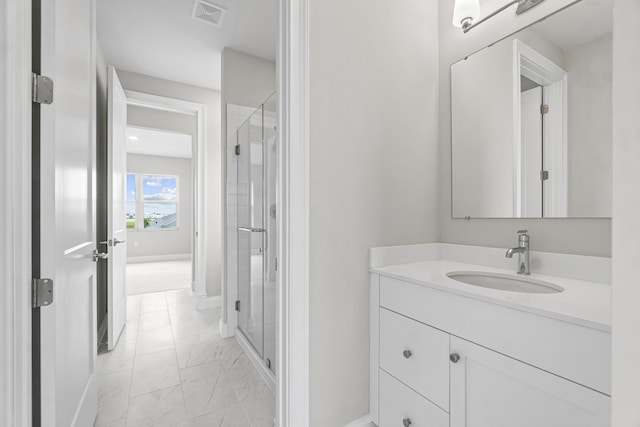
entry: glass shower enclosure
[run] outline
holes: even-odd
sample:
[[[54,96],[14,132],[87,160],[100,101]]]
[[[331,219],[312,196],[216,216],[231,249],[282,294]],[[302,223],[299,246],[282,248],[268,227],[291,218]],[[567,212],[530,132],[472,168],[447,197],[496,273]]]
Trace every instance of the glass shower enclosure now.
[[[275,306],[277,255],[276,204],[276,108],[274,94],[251,115],[239,128],[236,134],[237,176],[238,207],[237,211],[238,249],[238,300],[236,304],[238,319],[238,328],[270,371],[275,373]]]

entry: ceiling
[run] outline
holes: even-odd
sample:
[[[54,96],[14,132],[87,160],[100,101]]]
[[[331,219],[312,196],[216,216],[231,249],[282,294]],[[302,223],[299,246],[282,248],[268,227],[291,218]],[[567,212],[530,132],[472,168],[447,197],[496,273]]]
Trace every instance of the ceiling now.
[[[98,40],[108,64],[120,69],[211,89],[221,90],[221,51],[227,47],[266,59],[275,60],[277,32],[277,0],[205,0],[227,9],[220,28],[193,18],[192,13],[195,0],[98,0]]]
[[[127,153],[169,157],[192,158],[192,136],[173,132],[155,130],[129,126],[127,129],[127,139],[126,143]]]

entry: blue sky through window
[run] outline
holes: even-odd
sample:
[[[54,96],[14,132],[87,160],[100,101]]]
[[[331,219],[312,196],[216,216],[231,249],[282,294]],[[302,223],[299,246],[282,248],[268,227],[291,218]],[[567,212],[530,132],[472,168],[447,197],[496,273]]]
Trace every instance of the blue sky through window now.
[[[135,201],[136,199],[136,175],[134,174],[127,174],[126,185],[126,200],[131,201]]]
[[[177,201],[177,177],[157,176],[147,175],[143,177],[143,198],[145,202]]]

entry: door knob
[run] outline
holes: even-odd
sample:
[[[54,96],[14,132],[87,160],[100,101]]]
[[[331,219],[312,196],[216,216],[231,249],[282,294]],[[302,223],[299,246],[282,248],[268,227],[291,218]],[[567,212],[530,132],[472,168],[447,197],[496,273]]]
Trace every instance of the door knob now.
[[[107,260],[109,256],[108,253],[99,252],[97,249],[94,249],[92,258],[93,260],[93,262],[97,262],[99,259],[103,260]]]
[[[408,427],[411,426],[412,422],[410,418],[409,419],[408,417],[403,419],[403,425],[404,427]]]
[[[457,363],[460,359],[460,355],[457,353],[454,353],[450,354],[450,361],[454,363]]]
[[[116,238],[114,238],[113,242],[113,246],[118,246],[116,245],[124,243],[127,241],[125,240],[120,240]]]
[[[411,350],[407,349],[403,351],[403,356],[407,359],[409,359],[412,355],[412,354]]]

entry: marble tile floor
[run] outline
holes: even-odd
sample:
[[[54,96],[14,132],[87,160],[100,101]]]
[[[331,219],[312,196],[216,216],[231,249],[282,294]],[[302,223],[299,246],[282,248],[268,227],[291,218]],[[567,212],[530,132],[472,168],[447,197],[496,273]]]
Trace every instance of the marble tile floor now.
[[[274,423],[275,403],[274,396],[237,343],[234,338],[222,339],[218,332],[219,310],[195,311],[190,289],[179,290],[128,296],[128,322],[115,350],[98,356],[98,369],[99,407],[95,426],[134,427],[156,426],[177,427],[215,426],[228,427],[272,427]]]

